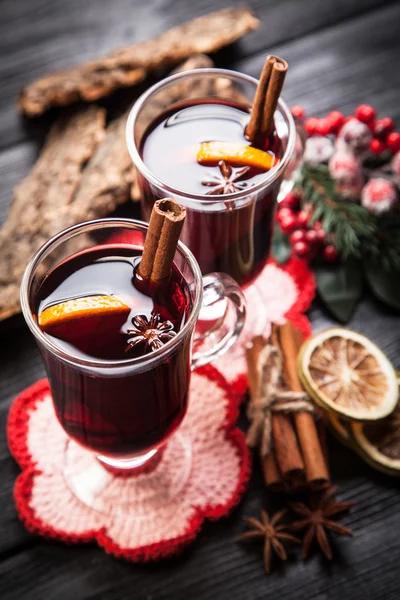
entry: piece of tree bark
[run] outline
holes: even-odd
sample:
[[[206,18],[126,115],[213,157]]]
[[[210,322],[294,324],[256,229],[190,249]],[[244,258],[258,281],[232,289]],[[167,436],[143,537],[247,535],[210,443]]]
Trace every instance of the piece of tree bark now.
[[[15,189],[9,213],[0,233],[0,254],[2,258],[0,265],[0,319],[4,319],[20,311],[19,289],[22,276],[28,261],[40,246],[53,235],[71,224],[76,215],[71,218],[71,205],[82,177],[82,172],[87,162],[104,136],[105,122],[105,110],[92,105],[82,110],[72,112],[56,121],[49,133],[39,158],[29,174]]]
[[[211,53],[233,42],[258,26],[259,22],[246,7],[235,7],[213,12],[173,28],[151,40],[140,42],[117,51],[104,58],[46,76],[29,84],[22,92],[19,103],[21,110],[29,116],[38,116],[53,106],[65,106],[80,100],[91,102],[110,94],[114,89],[133,85],[143,80],[147,74],[155,70],[172,66],[197,53]]]

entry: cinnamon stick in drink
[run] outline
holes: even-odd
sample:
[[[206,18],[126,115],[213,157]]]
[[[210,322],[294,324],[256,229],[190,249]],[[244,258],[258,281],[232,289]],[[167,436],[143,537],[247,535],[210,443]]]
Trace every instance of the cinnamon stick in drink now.
[[[246,135],[253,145],[263,146],[267,138],[272,132],[274,123],[273,119],[288,68],[287,62],[277,56],[269,55],[266,60],[259,81],[254,99],[249,122],[246,129]]]
[[[326,462],[319,438],[315,422],[312,416],[306,412],[300,412],[293,415],[297,434],[305,465],[306,475],[307,481],[315,488],[324,487],[329,481],[329,474]],[[289,321],[284,325],[279,327],[279,337],[280,345],[284,358],[284,370],[285,378],[291,390],[299,392],[304,392],[297,370],[297,355],[302,342],[301,334],[294,327]]]
[[[169,277],[179,237],[182,229],[186,214],[186,209],[171,199],[166,198],[157,201],[154,205],[151,215],[141,261],[138,270],[139,277],[146,282],[154,284],[160,283],[164,281]]]

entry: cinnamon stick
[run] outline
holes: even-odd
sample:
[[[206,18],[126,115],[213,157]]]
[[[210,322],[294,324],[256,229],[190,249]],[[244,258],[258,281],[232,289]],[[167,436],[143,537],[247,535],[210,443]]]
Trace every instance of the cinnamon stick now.
[[[267,486],[271,489],[278,490],[282,490],[287,484],[291,485],[295,481],[301,479],[304,474],[304,466],[297,442],[295,433],[289,417],[278,413],[274,413],[271,418],[272,426],[272,434],[273,448],[269,454],[265,457],[261,457],[264,479]],[[267,345],[267,341],[261,336],[256,336],[252,342],[252,346],[246,349],[246,357],[248,368],[248,374],[249,390],[253,399],[259,393],[258,386],[259,384],[258,379],[259,357],[262,350]]]
[[[307,481],[315,488],[322,487],[329,482],[329,473],[322,449],[314,419],[309,413],[304,412],[302,413],[295,413],[293,416],[298,437],[305,465]],[[291,390],[300,392],[304,391],[298,375],[297,366],[297,357],[299,349],[301,345],[301,336],[291,323],[288,322],[284,325],[279,327],[279,338],[280,344],[284,357],[284,372],[285,378]]]
[[[266,346],[266,340],[261,336],[255,336],[252,341],[252,345],[246,348],[245,353],[248,371],[248,384],[250,396],[254,398],[258,392],[258,377],[257,366],[261,350]],[[274,491],[278,491],[282,490],[284,486],[273,450],[265,457],[260,457],[264,480],[267,487]]]
[[[274,120],[274,115],[283,86],[288,68],[287,62],[276,56],[276,61],[273,65],[265,102],[262,121],[261,124],[260,135],[264,140],[272,131]]]
[[[283,86],[288,66],[286,61],[276,56],[270,55],[266,59],[257,88],[251,111],[250,119],[246,129],[246,135],[253,145],[263,145],[267,137],[272,133],[274,120],[274,115]]]
[[[275,413],[272,419],[272,436],[277,462],[284,479],[287,483],[292,484],[304,478],[304,463],[300,451],[295,431],[290,416],[279,413]],[[279,349],[279,341],[276,327],[272,325],[271,338],[271,343]]]
[[[155,203],[151,214],[148,231],[146,237],[142,258],[138,270],[138,274],[143,281],[154,283],[159,283],[166,280],[170,274],[171,269],[177,245],[186,214],[186,209],[168,197]]]
[[[274,56],[269,55],[266,59],[262,70],[251,110],[249,122],[246,129],[246,135],[251,142],[255,144],[259,135],[264,109],[265,102],[272,71],[272,67],[276,60]]]

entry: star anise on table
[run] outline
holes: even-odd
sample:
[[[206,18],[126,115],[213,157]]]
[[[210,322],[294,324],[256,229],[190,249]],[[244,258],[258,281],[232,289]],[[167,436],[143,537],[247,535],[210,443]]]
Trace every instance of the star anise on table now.
[[[264,564],[266,572],[269,573],[271,569],[272,555],[273,550],[281,560],[287,560],[287,553],[281,541],[289,541],[300,544],[300,540],[296,537],[288,532],[290,526],[281,522],[287,512],[286,508],[274,514],[271,519],[265,510],[261,510],[261,520],[251,517],[244,517],[244,520],[251,529],[245,532],[238,537],[238,541],[242,541],[254,539],[264,538]]]
[[[292,523],[291,529],[295,531],[302,530],[306,530],[304,534],[302,545],[302,554],[304,559],[308,558],[312,543],[315,539],[323,553],[328,560],[332,560],[332,551],[328,540],[327,529],[341,535],[353,536],[352,530],[332,520],[332,517],[351,508],[355,504],[352,502],[335,502],[334,497],[337,490],[337,486],[333,486],[321,493],[315,494],[310,497],[309,506],[301,502],[290,502],[289,505],[294,512],[303,518]]]
[[[247,182],[241,180],[249,171],[251,167],[246,167],[234,173],[232,167],[224,161],[222,159],[218,164],[220,174],[211,174],[209,179],[202,180],[202,185],[212,187],[214,188],[206,194],[209,195],[230,194],[243,189],[247,187]]]
[[[128,329],[125,335],[128,337],[128,345],[125,349],[126,353],[140,344],[144,344],[144,351],[150,350],[154,351],[160,348],[177,334],[173,329],[173,324],[170,320],[162,321],[159,312],[153,311],[149,319],[144,315],[137,315],[132,318],[133,329]]]

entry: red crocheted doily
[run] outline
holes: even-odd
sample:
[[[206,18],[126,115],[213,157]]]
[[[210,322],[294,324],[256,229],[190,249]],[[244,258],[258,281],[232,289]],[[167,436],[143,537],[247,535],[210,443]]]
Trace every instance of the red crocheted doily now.
[[[121,477],[105,471],[112,494],[104,500],[115,508],[127,498],[135,502],[134,511],[122,514],[115,510],[108,516],[90,508],[74,496],[65,482],[61,468],[67,438],[54,413],[48,382],[44,379],[25,390],[15,400],[10,411],[7,429],[9,448],[22,469],[14,488],[16,506],[20,518],[28,530],[43,536],[71,543],[95,541],[108,552],[132,561],[148,561],[170,556],[180,551],[197,536],[205,519],[216,520],[228,514],[242,497],[250,474],[250,460],[243,433],[235,425],[238,415],[238,404],[225,380],[215,368],[206,366],[192,374],[188,411],[178,431],[191,441],[192,455],[191,467],[186,484],[170,504],[164,505],[162,494],[158,490],[152,501],[143,502],[139,494],[132,499],[130,492],[138,480],[148,489],[157,473],[157,469],[169,469],[173,480],[175,462],[168,445],[159,462],[149,474],[145,472],[134,477]],[[72,441],[74,457],[79,462],[93,466],[94,457]]]

